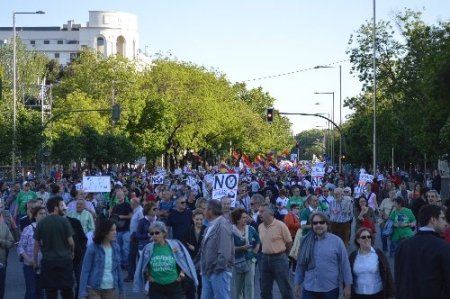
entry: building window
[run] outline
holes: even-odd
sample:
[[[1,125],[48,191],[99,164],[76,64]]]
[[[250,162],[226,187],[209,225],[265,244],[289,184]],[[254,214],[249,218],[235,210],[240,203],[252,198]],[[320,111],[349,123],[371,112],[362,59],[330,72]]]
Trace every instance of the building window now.
[[[78,44],[78,41],[76,40],[70,40],[66,43],[71,44]]]
[[[35,45],[35,40],[30,40],[30,44]]]
[[[102,53],[100,54],[106,55],[106,50],[105,41],[104,37],[100,36],[96,38],[96,48],[97,52]]]
[[[116,54],[120,56],[125,57],[126,55],[125,48],[126,50],[126,41],[124,37],[123,36],[119,36],[116,41]]]
[[[44,40],[44,44],[50,44],[50,41],[48,40]]]
[[[60,58],[60,53],[54,53],[54,58]]]
[[[57,44],[63,44],[63,40],[59,40],[58,39]]]

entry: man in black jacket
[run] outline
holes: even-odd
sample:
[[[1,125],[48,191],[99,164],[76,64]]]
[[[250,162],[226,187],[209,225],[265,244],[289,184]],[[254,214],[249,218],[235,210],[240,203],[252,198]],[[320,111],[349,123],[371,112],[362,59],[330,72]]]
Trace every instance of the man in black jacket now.
[[[424,205],[419,212],[419,231],[415,236],[400,243],[395,256],[395,267],[396,299],[419,299],[450,298],[450,245],[440,238],[448,225],[445,217],[443,208],[435,205]]]
[[[73,237],[74,243],[74,248],[73,269],[74,273],[76,282],[75,291],[75,299],[78,299],[79,287],[81,271],[84,255],[86,250],[87,242],[87,238],[83,230],[81,223],[78,219],[66,216],[67,208],[64,203],[64,214],[69,221],[72,227],[74,233]]]

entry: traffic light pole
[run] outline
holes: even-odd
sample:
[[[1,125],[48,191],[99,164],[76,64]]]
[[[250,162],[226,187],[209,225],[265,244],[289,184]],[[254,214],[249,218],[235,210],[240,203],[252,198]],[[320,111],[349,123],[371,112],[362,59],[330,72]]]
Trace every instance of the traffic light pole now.
[[[333,124],[335,128],[339,131],[340,135],[340,149],[342,149],[342,140],[343,136],[342,131],[340,126],[338,125],[332,120],[331,119],[320,114],[315,113],[315,114],[310,113],[306,113],[282,112],[278,112],[278,114],[283,115],[293,115],[306,116],[310,116],[319,117],[324,119],[328,121]],[[339,172],[343,173],[342,172],[342,160],[341,155],[342,157],[342,150],[339,154]],[[344,142],[345,144],[345,139]]]

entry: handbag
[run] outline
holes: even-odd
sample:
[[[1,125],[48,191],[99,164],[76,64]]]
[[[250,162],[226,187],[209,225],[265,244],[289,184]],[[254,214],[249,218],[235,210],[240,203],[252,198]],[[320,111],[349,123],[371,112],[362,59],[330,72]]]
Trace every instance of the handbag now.
[[[388,216],[388,218],[384,223],[384,224],[383,228],[381,232],[382,236],[386,237],[390,237],[392,235],[394,226],[394,222],[389,218],[393,211],[394,207],[392,207]]]
[[[394,226],[394,222],[390,219],[388,219],[385,223],[382,231],[382,235],[385,237],[388,237],[392,235]]]

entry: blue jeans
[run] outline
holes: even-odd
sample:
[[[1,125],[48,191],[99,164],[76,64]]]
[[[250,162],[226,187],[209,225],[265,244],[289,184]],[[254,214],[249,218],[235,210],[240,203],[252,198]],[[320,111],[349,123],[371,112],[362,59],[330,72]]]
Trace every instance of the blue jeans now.
[[[302,294],[302,299],[338,299],[339,297],[339,287],[328,292],[314,292],[303,289]]]
[[[117,232],[117,241],[120,248],[121,261],[121,265],[124,266],[128,266],[129,251],[130,239],[130,232],[128,231],[120,231],[122,232]]]
[[[400,245],[401,240],[393,241],[391,239],[390,248],[390,257],[394,257],[397,250],[399,243]]]
[[[39,276],[34,271],[32,266],[29,266],[24,264],[23,267],[23,271],[25,279],[25,285],[26,289],[25,294],[25,299],[43,299],[44,295],[43,290],[39,288],[39,286],[38,282]]]
[[[224,271],[223,272],[211,274],[210,276],[202,275],[202,290],[201,299],[231,299],[231,281],[232,273]]]
[[[4,297],[5,289],[6,271],[6,267],[4,266],[0,268],[0,299],[3,299]]]
[[[270,255],[262,254],[261,265],[261,271],[262,275],[261,280],[261,299],[273,299],[272,290],[273,286],[273,282],[276,281],[281,294],[283,299],[293,299],[294,297],[292,287],[290,283],[289,272],[289,264],[287,256],[284,252],[276,255]]]

